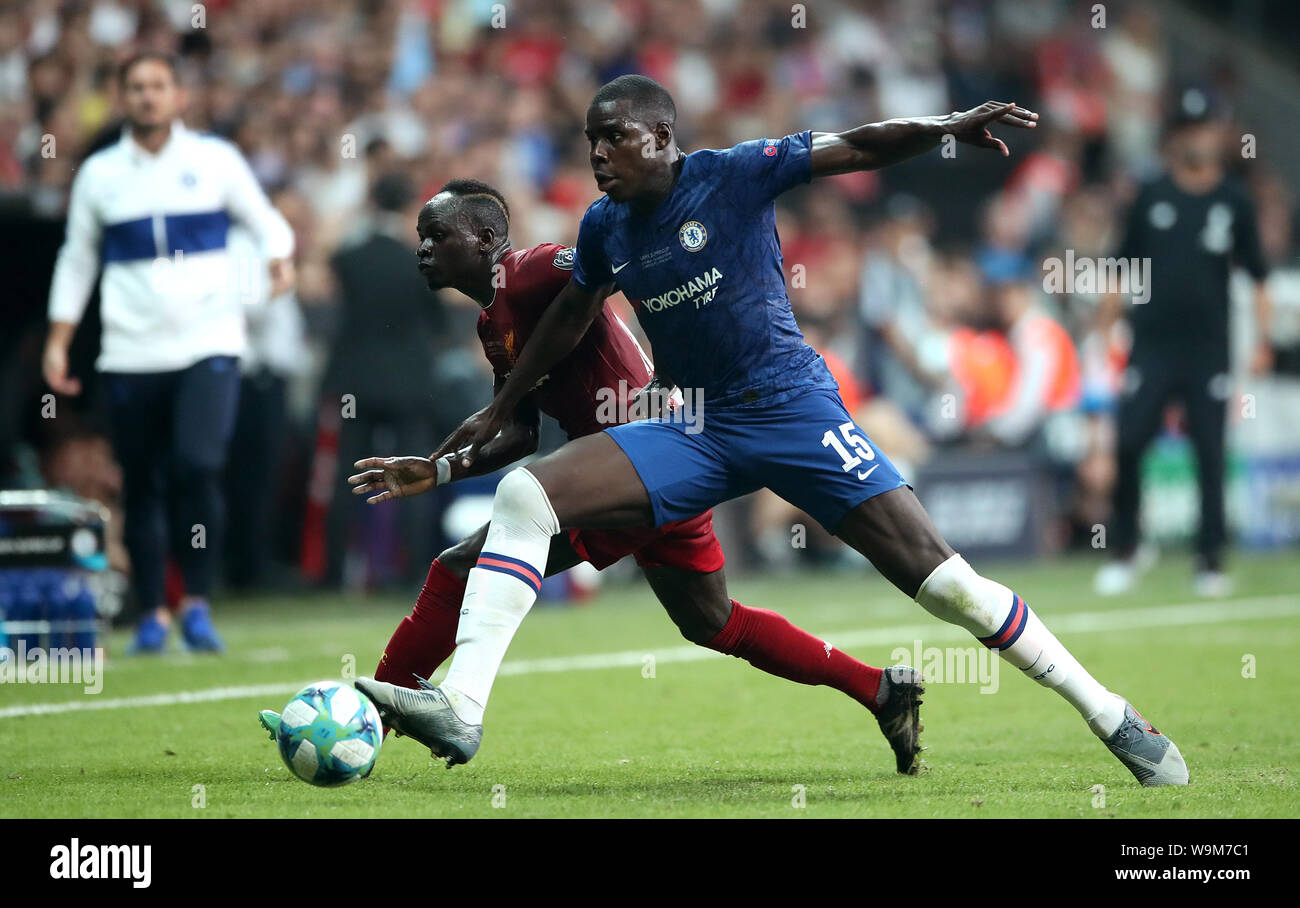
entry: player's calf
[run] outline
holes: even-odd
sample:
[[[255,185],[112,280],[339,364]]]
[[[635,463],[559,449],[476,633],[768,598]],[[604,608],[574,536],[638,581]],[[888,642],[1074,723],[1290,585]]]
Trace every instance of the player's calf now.
[[[792,623],[776,612],[746,606],[731,599],[731,613],[722,630],[702,644],[714,650],[743,659],[762,671],[798,683],[829,686],[846,694],[868,709],[875,717],[895,756],[898,772],[911,775],[917,772],[921,724],[919,719],[920,695],[924,692],[919,673],[909,667],[899,666],[883,670],[863,663]]]
[[[443,563],[441,556],[433,562],[411,613],[400,622],[387,644],[375,672],[375,679],[413,688],[417,687],[416,676],[429,677],[455,650],[458,620],[465,589],[465,581]]]

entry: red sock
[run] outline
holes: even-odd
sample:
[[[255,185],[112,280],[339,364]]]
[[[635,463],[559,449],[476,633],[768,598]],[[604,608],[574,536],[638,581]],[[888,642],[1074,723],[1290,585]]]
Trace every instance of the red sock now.
[[[717,651],[743,659],[765,672],[803,684],[830,686],[848,695],[874,713],[877,709],[876,699],[882,675],[881,669],[866,665],[798,627],[776,612],[764,609],[747,607],[733,599],[731,613],[727,624],[706,646]]]
[[[414,689],[418,686],[413,674],[428,678],[454,650],[460,609],[466,583],[436,559],[431,564],[427,578],[411,614],[402,620],[390,639],[375,671],[374,679]]]

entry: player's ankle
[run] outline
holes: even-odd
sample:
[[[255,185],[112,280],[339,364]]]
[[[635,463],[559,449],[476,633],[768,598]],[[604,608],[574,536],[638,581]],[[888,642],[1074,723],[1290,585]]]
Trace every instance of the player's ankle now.
[[[889,680],[887,672],[882,671],[879,679],[877,692],[873,703],[866,704],[873,713],[878,713],[888,701],[891,693],[891,684]]]
[[[1110,737],[1119,726],[1123,719],[1126,701],[1118,695],[1108,691],[1108,695],[1101,711],[1092,717],[1085,717],[1089,727],[1095,735],[1104,740]]]
[[[453,711],[460,720],[469,725],[481,725],[484,713],[484,706],[468,695],[454,687],[444,684],[440,685],[440,689],[446,697]]]

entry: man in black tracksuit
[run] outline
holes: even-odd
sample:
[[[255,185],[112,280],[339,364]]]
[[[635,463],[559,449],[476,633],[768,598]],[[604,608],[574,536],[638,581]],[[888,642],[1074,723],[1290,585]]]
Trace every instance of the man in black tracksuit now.
[[[1220,124],[1210,118],[1204,96],[1193,90],[1186,93],[1167,137],[1168,171],[1142,187],[1130,210],[1119,258],[1145,260],[1146,287],[1129,295],[1136,300],[1125,308],[1134,339],[1118,410],[1118,457],[1111,545],[1117,559],[1097,574],[1097,592],[1118,593],[1132,588],[1139,568],[1137,561],[1141,457],[1162,426],[1166,406],[1175,400],[1182,403],[1187,431],[1196,454],[1200,492],[1200,524],[1196,542],[1196,586],[1201,595],[1226,595],[1231,588],[1221,563],[1226,534],[1224,510],[1225,414],[1232,383],[1229,359],[1229,277],[1232,266],[1243,267],[1255,281],[1258,344],[1249,368],[1256,374],[1269,370],[1272,356],[1266,341],[1269,306],[1264,287],[1266,267],[1260,247],[1254,206],[1243,185],[1223,172],[1224,135]]]

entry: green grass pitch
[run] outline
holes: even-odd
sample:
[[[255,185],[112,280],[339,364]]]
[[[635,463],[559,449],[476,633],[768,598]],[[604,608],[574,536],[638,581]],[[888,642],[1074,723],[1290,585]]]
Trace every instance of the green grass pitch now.
[[[1295,702],[1300,680],[1300,558],[1287,554],[1238,557],[1233,598],[1210,604],[1194,601],[1187,560],[1167,557],[1132,597],[1100,602],[1089,591],[1093,559],[978,568],[1021,592],[1087,667],[1178,742],[1191,768],[1191,787],[1143,790],[1105,750],[1065,702],[1012,671],[1001,671],[997,693],[981,693],[978,683],[931,683],[923,710],[926,771],[914,778],[899,777],[872,717],[843,694],[769,677],[736,659],[698,655],[680,639],[643,582],[611,586],[590,607],[537,607],[517,635],[489,708],[483,748],[472,763],[448,772],[413,741],[389,737],[371,777],[340,789],[315,789],[292,778],[255,718],[259,707],[280,708],[300,683],[342,675],[354,659],[356,674],[369,674],[390,631],[410,607],[406,599],[313,596],[220,602],[216,616],[230,650],[225,656],[123,657],[130,635],[113,633],[102,694],[88,696],[72,685],[0,685],[0,817],[1294,817],[1300,815],[1300,731]],[[913,605],[864,567],[862,573],[734,581],[732,594],[749,605],[772,608],[872,664],[889,664],[894,647],[974,645]],[[74,704],[71,710],[39,713],[36,706]]]

